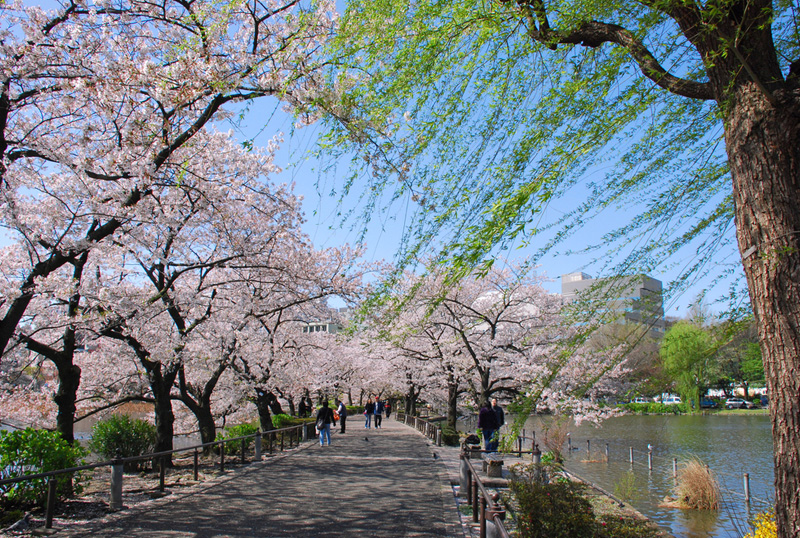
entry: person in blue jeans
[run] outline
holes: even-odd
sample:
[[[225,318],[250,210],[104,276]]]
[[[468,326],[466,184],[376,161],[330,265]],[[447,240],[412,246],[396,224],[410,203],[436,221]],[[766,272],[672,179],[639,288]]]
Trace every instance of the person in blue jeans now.
[[[375,428],[381,428],[382,422],[382,418],[384,410],[384,403],[377,396],[375,402],[374,416]]]
[[[327,399],[326,401],[323,401],[322,407],[317,411],[316,420],[317,428],[319,432],[320,446],[324,446],[326,438],[329,446],[331,445],[331,436],[330,432],[331,428],[331,424],[334,420],[333,411],[329,406]]]
[[[366,429],[370,429],[372,417],[375,411],[375,405],[372,401],[371,396],[367,401],[365,408],[365,419],[366,417],[365,426]]]
[[[483,404],[479,412],[478,419],[478,428],[481,429],[484,439],[485,450],[488,452],[493,450],[494,442],[494,438],[499,428],[497,422],[497,416],[488,401],[483,403]]]

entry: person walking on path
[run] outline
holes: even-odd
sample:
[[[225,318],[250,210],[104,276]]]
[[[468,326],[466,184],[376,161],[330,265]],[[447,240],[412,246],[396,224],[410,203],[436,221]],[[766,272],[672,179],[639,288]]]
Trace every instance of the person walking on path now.
[[[371,396],[367,401],[364,412],[365,416],[365,428],[370,430],[371,426],[372,417],[375,410],[375,405],[372,401]]]
[[[324,446],[326,437],[328,445],[329,447],[331,444],[331,424],[334,420],[333,411],[329,406],[328,401],[326,400],[322,402],[322,406],[318,411],[316,417],[316,424],[318,432],[319,432],[320,446]]]
[[[341,400],[337,400],[338,406],[337,411],[339,415],[340,425],[340,433],[344,434],[346,430],[347,409],[345,405]]]
[[[374,412],[375,420],[375,428],[381,428],[382,420],[384,409],[384,402],[382,401],[376,395]]]
[[[391,405],[389,401],[388,400],[385,404],[385,412],[387,420],[389,417],[390,419],[391,411]]]
[[[504,410],[498,405],[496,397],[492,401],[492,410],[495,414],[497,423],[497,432],[492,443],[492,450],[497,452],[499,445],[500,430],[505,423],[504,416]]]
[[[493,441],[498,429],[497,421],[497,417],[490,404],[487,399],[483,404],[479,412],[478,421],[478,426],[481,430],[484,438],[485,451],[492,451]]]

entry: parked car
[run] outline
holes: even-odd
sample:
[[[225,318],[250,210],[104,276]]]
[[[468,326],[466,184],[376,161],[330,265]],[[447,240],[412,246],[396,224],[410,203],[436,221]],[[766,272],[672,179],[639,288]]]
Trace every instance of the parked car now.
[[[674,405],[681,404],[682,402],[681,398],[678,396],[668,396],[662,399],[662,403],[666,405]]]
[[[640,397],[635,397],[631,402],[631,403],[640,404],[648,404],[653,402],[650,398]]]
[[[727,398],[725,405],[726,409],[750,409],[756,407],[753,403],[747,400],[740,398]]]
[[[717,402],[713,400],[706,398],[701,398],[700,403],[700,408],[711,409],[717,408],[718,406]]]

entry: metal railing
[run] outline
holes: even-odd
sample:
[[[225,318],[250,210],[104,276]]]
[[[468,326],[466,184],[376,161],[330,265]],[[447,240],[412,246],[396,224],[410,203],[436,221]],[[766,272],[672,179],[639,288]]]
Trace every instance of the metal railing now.
[[[159,464],[159,491],[164,491],[167,460],[175,454],[185,452],[193,452],[193,476],[195,481],[199,480],[199,457],[201,451],[207,451],[219,447],[219,472],[225,472],[225,463],[226,447],[228,443],[241,442],[240,459],[242,464],[246,464],[246,454],[250,439],[255,442],[253,461],[260,461],[262,457],[264,440],[267,444],[267,451],[271,454],[276,450],[283,452],[286,448],[291,449],[298,446],[309,438],[309,429],[314,424],[306,423],[299,425],[251,434],[234,438],[210,442],[183,448],[131,457],[121,458],[64,469],[27,475],[0,480],[0,487],[12,484],[48,478],[48,492],[45,513],[45,528],[51,529],[56,499],[56,477],[61,475],[96,469],[102,467],[111,467],[110,499],[109,506],[111,510],[123,509],[122,500],[124,464],[150,460]]]
[[[506,514],[505,510],[499,503],[499,494],[495,493],[490,495],[480,478],[466,452],[462,451],[460,455],[462,472],[466,474],[466,481],[468,485],[466,495],[467,501],[472,507],[473,522],[479,524],[480,538],[494,537],[511,538],[503,523]],[[493,525],[493,529],[489,530],[489,525]]]
[[[442,431],[436,423],[414,416],[398,412],[396,414],[397,420],[402,422],[407,425],[411,426],[430,439],[438,446],[442,446]]]

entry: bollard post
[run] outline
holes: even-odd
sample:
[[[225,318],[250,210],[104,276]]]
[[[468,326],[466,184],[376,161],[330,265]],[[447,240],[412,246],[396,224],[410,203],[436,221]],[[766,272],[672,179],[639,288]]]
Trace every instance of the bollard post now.
[[[648,446],[648,468],[651,472],[653,468],[652,465],[652,448],[649,444]]]
[[[506,512],[498,502],[500,497],[499,493],[493,493],[492,498],[491,506],[486,513],[487,524],[486,537],[489,538],[499,538],[500,535],[496,521],[499,517],[501,521],[505,520]]]
[[[571,435],[568,431],[567,436],[568,451],[571,452],[572,450],[572,444]]]
[[[436,438],[437,436],[436,443],[439,448],[440,447],[442,446],[442,432],[440,428],[439,430],[438,428]]]
[[[113,511],[117,511],[122,509],[123,462],[122,462],[121,458],[117,458],[112,461],[111,476],[111,491],[109,507]]]
[[[220,472],[223,473],[225,472],[224,464],[225,462],[225,444],[223,441],[221,444],[217,445],[220,449]]]
[[[591,442],[588,438],[587,440],[587,459],[590,458],[591,448]]]
[[[465,452],[462,450],[460,457],[459,482],[459,497],[466,497],[468,504],[470,501],[470,480],[471,478]]]
[[[285,432],[281,432],[280,439],[280,451],[283,452],[284,450],[284,444]]]
[[[749,473],[745,473],[743,474],[743,478],[744,492],[745,502],[749,503],[750,501],[750,480]]]
[[[303,435],[302,441],[304,442],[308,441],[308,426],[307,424],[303,427],[302,431]]]
[[[262,457],[262,433],[259,428],[259,430],[255,437],[255,461],[261,461]]]
[[[629,459],[631,466],[634,464],[634,454],[633,447],[629,447]]]
[[[677,481],[678,475],[678,462],[677,458],[673,458],[673,476],[676,481]]]
[[[246,453],[245,455],[246,449],[246,440],[244,437],[241,441],[241,463],[243,466],[246,462]]]
[[[541,474],[541,452],[538,446],[535,442],[532,451],[532,459],[534,466],[534,479],[536,483],[542,483]]]
[[[605,446],[605,452],[607,463],[610,459],[609,454],[609,443],[606,443]]]
[[[57,483],[54,477],[50,477],[48,481],[48,491],[46,509],[46,514],[45,529],[51,529],[53,520],[54,511],[56,500],[56,487]]]
[[[479,492],[477,483],[477,479],[475,476],[471,476],[471,495],[473,514],[473,522],[476,523],[479,521],[479,515],[478,496]]]
[[[194,481],[199,481],[199,450],[195,448],[194,452],[193,463],[193,473]]]
[[[486,516],[487,508],[487,503],[484,495],[480,495],[480,509],[479,522],[480,526],[479,534],[480,538],[486,538],[487,534]]]
[[[165,490],[165,484],[166,462],[166,456],[160,456],[159,483],[159,491],[164,492]]]

